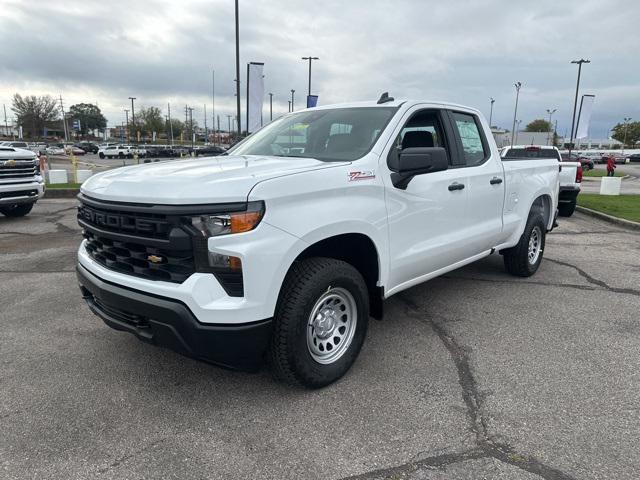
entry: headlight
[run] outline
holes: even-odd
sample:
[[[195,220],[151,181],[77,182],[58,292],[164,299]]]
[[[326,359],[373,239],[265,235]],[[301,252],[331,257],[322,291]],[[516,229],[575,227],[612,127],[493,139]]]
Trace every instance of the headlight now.
[[[255,229],[260,222],[264,214],[264,202],[250,202],[246,211],[221,214],[213,214],[191,217],[191,225],[201,233],[203,237],[211,237],[236,233],[246,232]]]

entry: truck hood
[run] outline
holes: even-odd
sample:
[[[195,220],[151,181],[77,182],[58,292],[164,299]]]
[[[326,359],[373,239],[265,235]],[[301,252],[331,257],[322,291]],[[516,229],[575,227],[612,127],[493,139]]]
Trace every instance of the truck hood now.
[[[218,156],[145,164],[120,168],[94,175],[84,182],[81,188],[82,193],[97,199],[113,201],[160,204],[194,204],[217,203],[246,201],[249,192],[257,183],[269,179],[311,170],[335,167],[345,162],[325,162],[310,158],[295,158],[264,156]]]

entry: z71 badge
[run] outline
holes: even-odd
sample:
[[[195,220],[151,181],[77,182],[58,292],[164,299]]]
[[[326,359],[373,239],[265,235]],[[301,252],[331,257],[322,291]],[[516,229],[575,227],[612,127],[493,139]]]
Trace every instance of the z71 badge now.
[[[349,175],[349,181],[356,181],[374,179],[375,177],[375,171],[352,171],[354,172],[349,172],[348,177]]]

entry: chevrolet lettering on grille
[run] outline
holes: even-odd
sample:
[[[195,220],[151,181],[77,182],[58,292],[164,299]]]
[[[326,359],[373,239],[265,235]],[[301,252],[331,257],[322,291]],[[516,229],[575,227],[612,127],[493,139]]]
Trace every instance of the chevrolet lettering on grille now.
[[[103,227],[128,232],[133,232],[153,235],[166,233],[167,222],[150,219],[114,213],[108,213],[95,210],[85,206],[80,206],[78,212],[79,219],[84,221],[97,227]]]

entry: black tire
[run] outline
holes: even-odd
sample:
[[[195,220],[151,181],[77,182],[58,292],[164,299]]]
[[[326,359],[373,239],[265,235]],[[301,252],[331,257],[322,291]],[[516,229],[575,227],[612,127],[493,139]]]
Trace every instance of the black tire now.
[[[328,385],[342,377],[356,360],[365,338],[369,315],[369,304],[368,291],[362,275],[350,264],[336,259],[316,257],[307,259],[294,263],[283,283],[274,318],[274,329],[268,353],[269,361],[274,375],[277,379],[293,385],[302,385],[309,388],[319,388]],[[320,363],[314,358],[307,337],[314,331],[307,321],[315,308],[320,308],[319,303],[321,299],[334,293],[345,291],[351,295],[356,314],[353,330],[344,330],[353,332],[350,342],[345,339],[344,347],[339,343],[335,343],[335,351],[342,354],[330,363]],[[331,332],[329,340],[321,340],[334,344],[336,338]],[[326,356],[333,347],[326,347]],[[338,330],[343,328],[342,324],[336,323]]]
[[[103,159],[105,158],[105,154],[102,152],[99,153],[99,158]]]
[[[515,276],[524,277],[528,277],[534,274],[537,270],[542,260],[545,245],[546,227],[543,217],[538,211],[532,211],[529,216],[525,229],[517,245],[511,248],[502,251],[505,267],[507,272]],[[535,230],[538,240],[538,253],[533,262],[531,261],[529,247],[530,240],[534,234]]]
[[[35,203],[24,203],[22,204],[16,204],[8,206],[3,207],[0,209],[0,213],[1,213],[8,217],[15,218],[24,216],[28,214],[32,209]]]
[[[559,204],[558,208],[558,212],[559,216],[566,217],[570,217],[574,213],[576,206],[576,201],[569,203],[563,203]]]

